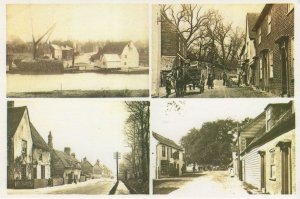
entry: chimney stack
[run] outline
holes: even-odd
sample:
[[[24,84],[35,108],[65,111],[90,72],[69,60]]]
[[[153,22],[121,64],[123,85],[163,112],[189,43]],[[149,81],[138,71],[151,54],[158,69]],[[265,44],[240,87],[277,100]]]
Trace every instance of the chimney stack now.
[[[76,158],[75,153],[71,153],[71,156],[74,158]]]
[[[53,138],[50,130],[48,137],[48,147],[51,149],[53,149]]]
[[[69,147],[65,147],[64,150],[65,153],[70,156],[71,154],[71,148]]]

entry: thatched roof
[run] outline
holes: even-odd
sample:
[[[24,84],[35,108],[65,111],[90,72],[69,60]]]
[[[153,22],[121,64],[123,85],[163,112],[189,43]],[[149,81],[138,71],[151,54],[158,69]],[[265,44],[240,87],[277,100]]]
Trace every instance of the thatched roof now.
[[[80,161],[79,161],[75,158],[62,151],[54,150],[53,149],[53,154],[54,152],[56,156],[60,159],[63,164],[64,167],[67,168],[76,168],[80,169],[81,168],[80,163]]]
[[[32,123],[30,121],[30,128],[32,137],[33,145],[34,147],[48,151],[50,151],[50,150],[47,144],[42,137],[38,132]]]

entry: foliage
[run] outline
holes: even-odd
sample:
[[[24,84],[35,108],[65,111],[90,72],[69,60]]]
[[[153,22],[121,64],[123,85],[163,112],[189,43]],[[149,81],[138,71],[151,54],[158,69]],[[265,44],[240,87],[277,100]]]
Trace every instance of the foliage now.
[[[149,139],[149,127],[150,107],[150,103],[147,101],[136,101],[134,102],[125,102],[127,109],[129,113],[129,117],[127,119],[125,129],[126,140],[129,148],[130,148],[130,152],[124,155],[123,156],[123,161],[120,166],[120,173],[127,176],[123,176],[126,180],[130,178],[134,179],[139,180],[141,179],[143,183],[149,183],[149,164],[150,160],[149,147],[150,143]]]
[[[231,119],[220,120],[209,122],[204,123],[200,129],[192,128],[186,136],[182,137],[181,141],[181,145],[185,148],[186,155],[186,159],[187,163],[194,163],[208,165],[223,166],[228,164],[232,161],[231,154],[231,147],[234,137],[232,133],[227,133],[236,127],[243,125],[251,120],[247,118],[240,123]]]
[[[161,5],[161,14],[172,22],[183,36],[186,39],[188,51],[188,58],[193,60],[204,61],[223,66],[224,68],[231,69],[237,66],[238,62],[238,50],[242,47],[244,39],[244,33],[238,28],[234,29],[230,23],[226,23],[217,10],[212,9],[204,11],[202,6],[194,4],[183,4],[179,5]]]

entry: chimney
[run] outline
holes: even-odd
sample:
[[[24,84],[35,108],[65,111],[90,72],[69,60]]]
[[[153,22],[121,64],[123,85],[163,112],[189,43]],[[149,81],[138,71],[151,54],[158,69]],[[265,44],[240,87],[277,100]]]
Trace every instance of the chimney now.
[[[13,108],[14,106],[14,101],[7,101],[7,108]]]
[[[71,148],[69,147],[65,147],[64,150],[65,153],[69,155],[70,155],[71,151]]]
[[[74,158],[76,158],[75,153],[71,153],[71,156]]]
[[[48,147],[51,149],[53,149],[53,138],[50,130],[48,137]]]
[[[97,159],[96,164],[98,164],[99,166],[100,162],[99,159]]]

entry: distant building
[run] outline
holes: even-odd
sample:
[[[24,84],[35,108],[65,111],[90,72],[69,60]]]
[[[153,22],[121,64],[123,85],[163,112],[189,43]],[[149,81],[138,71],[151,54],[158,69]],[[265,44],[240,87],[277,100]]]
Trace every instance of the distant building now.
[[[62,51],[60,47],[61,46],[59,46],[55,44],[51,44],[50,46],[51,52],[52,57],[50,57],[54,59],[61,60],[62,58]]]
[[[15,188],[35,188],[44,187],[48,185],[48,180],[51,176],[50,154],[50,150],[44,140],[31,122],[29,116],[28,110],[26,106],[22,107],[14,107],[14,102],[9,102],[8,106],[7,115],[7,182],[8,187]]]
[[[240,129],[238,139],[237,146],[239,153],[234,152],[235,154],[234,164],[241,180],[247,184],[257,188],[263,193],[276,194],[291,194],[296,192],[296,161],[295,124],[295,117],[294,102],[292,101],[288,103],[278,104],[269,104],[261,114]]]
[[[75,182],[79,182],[80,177],[81,173],[81,166],[80,161],[76,159],[75,153],[71,153],[71,149],[70,147],[66,147],[65,146],[64,151],[55,150],[53,147],[53,138],[51,133],[50,131],[48,138],[48,145],[51,149],[51,174],[53,178],[63,178],[65,184]]]
[[[259,16],[255,24],[253,29],[256,33],[255,45],[256,47],[256,52],[258,60],[256,66],[256,84],[258,88],[272,93],[279,96],[294,96],[294,4],[266,4]]]
[[[101,178],[102,177],[103,169],[102,165],[101,165],[99,160],[97,160],[93,167],[93,172],[92,177],[96,179],[99,178]]]
[[[184,164],[185,164],[183,159],[184,153],[184,152],[183,148],[179,146],[173,141],[154,132],[152,134],[156,141],[157,142],[153,144],[156,146],[156,174],[155,178],[161,178],[171,176],[180,176],[182,175],[182,171]]]
[[[96,66],[106,68],[134,68],[139,67],[139,55],[138,51],[133,42],[108,42],[101,50],[101,47],[98,53],[100,58],[97,62],[96,60]]]
[[[87,178],[91,178],[93,175],[93,165],[88,161],[86,157],[84,158],[83,159],[81,163],[81,175],[83,175],[87,177]]]
[[[71,60],[73,55],[73,48],[70,47],[66,45],[65,46],[61,46],[62,55],[62,59],[65,60]]]

